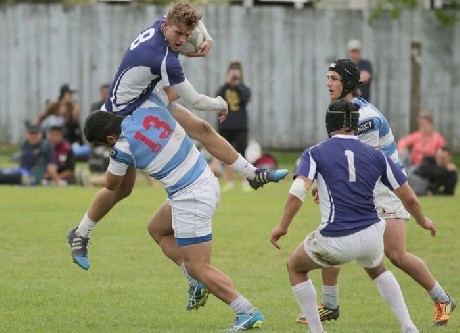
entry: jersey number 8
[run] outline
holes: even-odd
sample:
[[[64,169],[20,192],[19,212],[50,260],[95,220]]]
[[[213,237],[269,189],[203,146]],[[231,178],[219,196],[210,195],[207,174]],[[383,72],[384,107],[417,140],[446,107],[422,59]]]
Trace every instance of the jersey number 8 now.
[[[140,43],[144,42],[150,39],[154,36],[155,32],[155,30],[154,28],[150,28],[146,30],[138,35],[135,40],[131,43],[130,48],[130,50],[132,50],[137,47]]]

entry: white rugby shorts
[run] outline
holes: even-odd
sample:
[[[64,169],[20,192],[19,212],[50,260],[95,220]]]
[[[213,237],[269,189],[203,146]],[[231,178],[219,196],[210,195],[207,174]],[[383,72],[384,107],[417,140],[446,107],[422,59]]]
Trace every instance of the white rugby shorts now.
[[[203,174],[193,183],[184,189],[177,192],[167,199],[171,207],[172,215],[172,225],[178,246],[183,246],[205,242],[212,239],[212,219],[220,199],[220,187],[217,179],[207,167]]]
[[[384,255],[384,251],[383,236],[385,228],[385,220],[381,221],[353,234],[339,237],[326,237],[321,235],[318,229],[309,234],[304,241],[304,248],[306,253],[314,262],[323,267],[338,266],[354,260],[361,266],[367,268],[372,268],[377,266],[382,262]]]
[[[379,216],[384,219],[393,219],[398,218],[408,220],[410,219],[410,215],[404,207],[404,206],[398,197],[387,187],[379,181],[376,186],[374,193],[377,210]]]

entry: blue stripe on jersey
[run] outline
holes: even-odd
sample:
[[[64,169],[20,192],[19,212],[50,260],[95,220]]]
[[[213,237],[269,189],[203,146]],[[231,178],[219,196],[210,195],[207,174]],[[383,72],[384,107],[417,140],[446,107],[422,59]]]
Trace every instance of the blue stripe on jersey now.
[[[383,151],[386,156],[394,158],[393,161],[404,171],[404,165],[397,157],[397,147],[389,124],[387,120],[379,110],[372,104],[362,98],[358,97],[352,100],[352,102],[360,106],[360,116],[358,128],[358,135],[361,140]],[[371,139],[372,135],[371,133],[376,131],[378,134],[378,143],[377,138]]]
[[[180,148],[176,153],[162,169],[158,172],[151,175],[154,178],[159,180],[163,178],[184,161],[190,152],[194,145],[192,141],[188,136],[184,136],[184,138],[180,146]]]
[[[201,153],[197,161],[191,169],[174,185],[166,189],[166,190],[170,198],[173,194],[191,184],[202,174],[207,166],[207,163],[202,154]]]
[[[357,97],[352,100],[352,103],[356,104],[360,106],[360,108],[362,108],[370,104],[370,103],[363,98],[359,97]]]
[[[210,241],[212,240],[212,233],[209,234],[204,236],[188,238],[176,238],[176,243],[178,247],[181,247],[189,245],[197,244]]]
[[[397,146],[395,142],[394,141],[388,145],[385,146],[381,148],[381,149],[384,154],[385,155],[389,157],[397,150]]]
[[[110,157],[116,161],[130,166],[136,166],[136,164],[132,155],[129,154],[122,151],[116,147],[113,147],[110,153]]]

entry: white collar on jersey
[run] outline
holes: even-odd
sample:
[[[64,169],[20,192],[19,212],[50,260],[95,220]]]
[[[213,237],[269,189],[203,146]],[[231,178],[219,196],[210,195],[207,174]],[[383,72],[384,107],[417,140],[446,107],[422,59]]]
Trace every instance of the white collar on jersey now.
[[[351,135],[340,134],[336,134],[331,137],[332,138],[337,138],[350,139],[354,139],[358,140],[358,137],[354,135],[353,136]]]

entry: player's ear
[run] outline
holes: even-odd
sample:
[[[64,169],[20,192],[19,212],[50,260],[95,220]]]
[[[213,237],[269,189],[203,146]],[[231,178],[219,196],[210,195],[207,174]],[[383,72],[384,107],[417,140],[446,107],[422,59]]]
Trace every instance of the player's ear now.
[[[107,143],[111,145],[113,145],[117,142],[118,138],[116,135],[107,135],[106,138]]]

